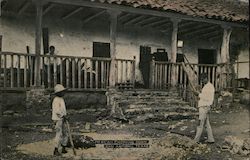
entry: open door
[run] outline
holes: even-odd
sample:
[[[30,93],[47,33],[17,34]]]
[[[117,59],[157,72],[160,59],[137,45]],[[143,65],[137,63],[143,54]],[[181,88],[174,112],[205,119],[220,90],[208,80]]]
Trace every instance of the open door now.
[[[144,80],[144,86],[142,87],[146,88],[149,88],[149,84],[150,68],[150,63],[152,58],[151,51],[151,47],[145,46],[140,46],[140,57],[139,68],[142,74],[143,82]]]

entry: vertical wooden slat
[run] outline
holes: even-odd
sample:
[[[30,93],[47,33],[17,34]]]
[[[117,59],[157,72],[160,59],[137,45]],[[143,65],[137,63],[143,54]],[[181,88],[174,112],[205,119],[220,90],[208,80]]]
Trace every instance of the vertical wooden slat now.
[[[57,83],[57,57],[53,57],[53,73],[54,71],[53,76],[54,83],[53,84],[55,85],[51,87],[54,87]]]
[[[84,70],[84,87],[86,90],[87,86],[87,59],[83,60],[85,61],[84,64],[85,62],[84,67],[85,65]]]
[[[90,87],[92,90],[93,86],[93,68],[92,59],[90,59]]]
[[[128,78],[128,61],[126,59],[125,64],[125,82],[127,82]]]
[[[123,83],[123,78],[124,74],[123,69],[124,61],[121,61],[121,83]]]
[[[15,87],[14,86],[14,57],[15,56],[11,55],[11,88]]]
[[[7,55],[4,55],[4,87],[7,87]]]
[[[164,88],[162,86],[162,76],[163,72],[162,69],[163,71],[163,66],[164,65],[160,64],[160,74],[159,72],[160,76],[159,74],[160,79],[159,77],[160,83],[160,89]]]
[[[110,69],[111,62],[110,61],[106,61],[107,67],[107,86],[109,86],[109,82],[110,83],[109,81]],[[116,63],[117,65],[117,60]]]
[[[25,56],[24,57],[24,88],[28,87],[27,86],[27,65],[28,67],[27,62],[28,64],[27,58],[29,57]]]
[[[42,77],[41,78],[43,87],[45,84],[45,76],[46,78],[45,74],[46,74],[45,68],[46,70],[45,65],[45,60],[44,62],[45,57],[41,57],[42,59],[41,63],[42,61]]]
[[[70,61],[67,57],[66,62],[66,87],[69,88],[70,84],[69,86],[70,82],[70,75],[69,74],[70,70],[70,66],[68,65],[70,65],[69,61]]]
[[[101,61],[101,85],[103,89],[104,87],[104,61]]]
[[[133,89],[135,86],[135,71],[136,65],[135,67],[136,63],[136,56],[134,56],[133,61],[133,72],[132,70],[133,76],[132,81],[133,85]]]
[[[51,62],[51,58],[49,57],[47,57],[47,63],[48,61],[47,66],[47,76],[48,88],[52,87],[51,86],[51,64],[50,66]]]
[[[81,60],[79,57],[78,62],[78,88],[81,88]]]
[[[76,63],[75,58],[72,58],[71,60],[72,64],[71,68],[72,66],[72,75],[71,73],[72,79],[71,77],[72,81],[72,88],[75,88],[75,84],[76,78],[75,80],[76,75],[75,77],[76,73],[75,68],[75,61]]]
[[[64,78],[63,73],[63,60],[64,59],[60,58],[60,84],[63,84],[64,86],[63,81],[63,76]]]
[[[164,89],[168,88],[167,87],[167,68],[168,64],[165,64],[164,67],[164,84],[165,88]]]
[[[215,78],[214,76],[215,76],[214,72],[215,74],[215,66],[213,66],[211,70],[212,74],[211,72],[212,76],[211,79],[212,83],[212,85],[213,83],[216,88],[215,80],[214,82]]]
[[[184,68],[180,67],[180,74],[179,72],[180,76],[180,81],[179,79],[181,86],[183,83],[183,69]]]
[[[208,79],[212,84],[211,77],[211,67],[208,67],[207,70],[208,75]]]
[[[20,70],[21,66],[20,66],[21,64],[20,60],[21,62],[21,58],[19,54],[18,57],[17,64],[18,62],[17,67],[17,87],[20,87],[20,79],[21,75],[20,74]]]
[[[95,86],[96,90],[98,87],[98,76],[99,78],[98,73],[98,60],[96,60],[95,63]]]

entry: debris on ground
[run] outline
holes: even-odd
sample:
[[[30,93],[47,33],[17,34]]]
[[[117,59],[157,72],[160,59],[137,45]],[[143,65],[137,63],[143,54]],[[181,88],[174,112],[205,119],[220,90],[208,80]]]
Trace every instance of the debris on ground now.
[[[231,152],[229,153],[235,154],[246,155],[250,155],[250,138],[242,139],[237,137],[231,136],[227,136],[226,138],[225,136],[224,145],[222,147],[223,150],[228,150]]]
[[[226,107],[230,107],[232,102],[233,102],[233,96],[231,92],[227,91],[221,91],[221,93],[218,99],[218,104],[216,105],[220,108]]]

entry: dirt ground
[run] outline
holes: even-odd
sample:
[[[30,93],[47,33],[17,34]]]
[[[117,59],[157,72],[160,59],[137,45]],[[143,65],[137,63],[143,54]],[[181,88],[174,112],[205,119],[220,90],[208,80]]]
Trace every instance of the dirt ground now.
[[[90,121],[92,132],[88,133],[84,133],[85,124],[88,120],[75,121],[71,120],[71,125],[73,130],[73,134],[81,134],[90,136],[97,140],[149,140],[149,148],[120,148],[116,149],[108,148],[104,148],[103,145],[98,145],[94,148],[84,149],[77,149],[77,156],[73,156],[71,148],[67,148],[68,153],[58,157],[52,156],[53,150],[53,141],[54,133],[52,129],[53,125],[27,125],[14,126],[2,128],[1,135],[1,160],[14,160],[18,159],[29,160],[38,159],[36,160],[63,159],[147,159],[180,159],[225,160],[250,160],[247,156],[237,154],[233,154],[226,150],[223,150],[221,147],[226,136],[235,136],[241,138],[250,138],[250,123],[249,106],[247,106],[236,103],[229,108],[217,109],[212,111],[210,120],[213,130],[216,143],[212,144],[206,144],[205,140],[206,134],[203,135],[202,144],[194,144],[191,139],[195,136],[196,120],[185,120],[165,122],[154,122],[135,124],[124,124],[116,122],[104,121],[100,121],[96,122],[92,120]],[[179,145],[175,145],[177,140]],[[69,116],[73,117],[74,113]]]

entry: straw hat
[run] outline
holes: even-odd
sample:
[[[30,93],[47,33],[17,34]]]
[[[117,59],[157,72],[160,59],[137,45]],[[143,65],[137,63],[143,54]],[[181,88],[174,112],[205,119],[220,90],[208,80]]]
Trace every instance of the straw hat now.
[[[56,84],[54,88],[54,94],[61,92],[66,90],[66,89],[63,85],[59,84]]]

